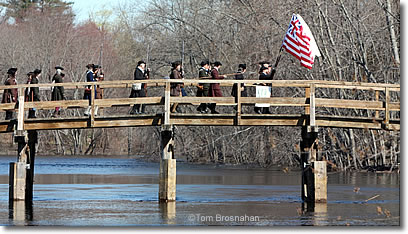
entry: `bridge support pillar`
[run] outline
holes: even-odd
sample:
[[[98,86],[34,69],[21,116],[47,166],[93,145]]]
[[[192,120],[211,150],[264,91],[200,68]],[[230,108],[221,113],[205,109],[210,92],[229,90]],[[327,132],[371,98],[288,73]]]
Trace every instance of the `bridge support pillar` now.
[[[35,147],[37,142],[37,131],[16,131],[14,138],[15,142],[18,143],[18,155],[17,162],[13,163],[10,163],[9,186],[9,198],[10,204],[14,204],[13,201],[31,201],[33,197],[34,168],[35,151]]]
[[[318,143],[318,131],[316,127],[307,126],[302,128],[301,155],[302,179],[302,200],[308,203],[323,202],[327,202],[327,178],[326,161],[317,161]]]
[[[162,152],[160,164],[159,187],[159,202],[168,202],[176,200],[176,159],[174,159],[174,136],[173,129],[172,125],[163,125],[161,131],[161,154]]]

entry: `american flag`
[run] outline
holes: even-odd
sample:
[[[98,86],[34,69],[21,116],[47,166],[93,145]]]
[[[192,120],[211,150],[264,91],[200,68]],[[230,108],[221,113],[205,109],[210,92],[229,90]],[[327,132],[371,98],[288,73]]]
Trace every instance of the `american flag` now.
[[[312,34],[309,28],[305,22],[300,15],[293,14],[287,31],[285,37],[283,41],[282,47],[286,49],[286,51],[294,56],[300,60],[301,65],[311,70],[314,63],[315,56],[321,56],[319,50]]]

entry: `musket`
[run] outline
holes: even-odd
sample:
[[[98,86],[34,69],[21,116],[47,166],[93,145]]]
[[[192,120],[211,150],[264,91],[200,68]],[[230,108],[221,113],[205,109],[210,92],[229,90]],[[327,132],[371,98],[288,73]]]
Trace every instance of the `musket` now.
[[[101,67],[102,68],[103,67],[102,64],[103,48],[103,42],[100,47],[99,63],[99,64]],[[100,70],[99,72],[101,72]]]
[[[232,76],[240,74],[243,74],[241,73],[231,73],[229,74],[223,74],[226,76]],[[207,76],[207,77],[193,78],[194,79],[205,79],[212,78],[212,76]]]
[[[276,72],[276,69],[280,60],[283,49],[283,46],[281,46],[279,52],[279,54],[273,68],[271,72],[271,78],[272,80]]]
[[[183,75],[184,69],[183,71],[184,61],[184,50],[185,44],[184,39],[182,43],[182,47],[181,62],[181,68],[180,72],[182,77],[184,78],[184,73]]]
[[[149,80],[150,77],[150,73],[148,65],[149,63],[149,61],[150,57],[149,59],[150,44],[148,44],[147,48],[146,61],[146,65],[145,69],[146,71],[146,75]],[[145,90],[146,98],[148,95],[147,86],[146,84],[144,88]]]

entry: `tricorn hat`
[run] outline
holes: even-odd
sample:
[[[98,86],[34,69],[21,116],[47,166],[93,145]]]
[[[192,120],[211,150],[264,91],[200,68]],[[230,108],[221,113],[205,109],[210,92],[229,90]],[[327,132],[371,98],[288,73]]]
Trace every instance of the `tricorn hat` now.
[[[213,65],[217,67],[218,66],[222,66],[222,63],[218,61],[214,62]]]
[[[258,63],[260,64],[258,65],[271,64],[267,61],[262,61]]]
[[[147,63],[142,60],[140,60],[137,65],[138,66],[142,64],[146,64]]]
[[[268,69],[268,67],[263,66],[260,68],[260,72],[264,72],[263,71]]]
[[[63,70],[65,69],[61,66],[56,66],[55,69],[58,69]]]
[[[38,69],[35,69],[33,73],[36,74],[41,74],[42,70]]]
[[[246,64],[240,64],[239,63],[238,68],[245,69],[246,69]]]
[[[202,65],[200,66],[210,65],[210,64],[209,60],[206,60],[202,61],[200,65]]]
[[[172,68],[176,68],[177,66],[182,65],[182,62],[180,61],[176,61],[172,63]]]
[[[15,68],[11,68],[7,71],[7,75],[8,74],[14,75],[17,71],[19,69]]]

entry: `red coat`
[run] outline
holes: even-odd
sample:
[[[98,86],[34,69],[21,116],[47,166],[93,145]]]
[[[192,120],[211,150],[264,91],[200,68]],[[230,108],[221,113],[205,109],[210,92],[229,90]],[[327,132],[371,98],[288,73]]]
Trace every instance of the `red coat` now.
[[[223,97],[220,85],[219,83],[212,83],[210,86],[209,93],[209,97]],[[211,72],[211,75],[212,79],[217,80],[225,79],[224,78],[224,76],[220,76],[218,70],[214,68]]]
[[[8,89],[4,90],[2,100],[1,104],[2,103],[10,103],[17,102],[18,98],[18,91],[15,87],[14,89]],[[14,78],[9,78],[5,81],[4,85],[17,85],[16,79]]]

